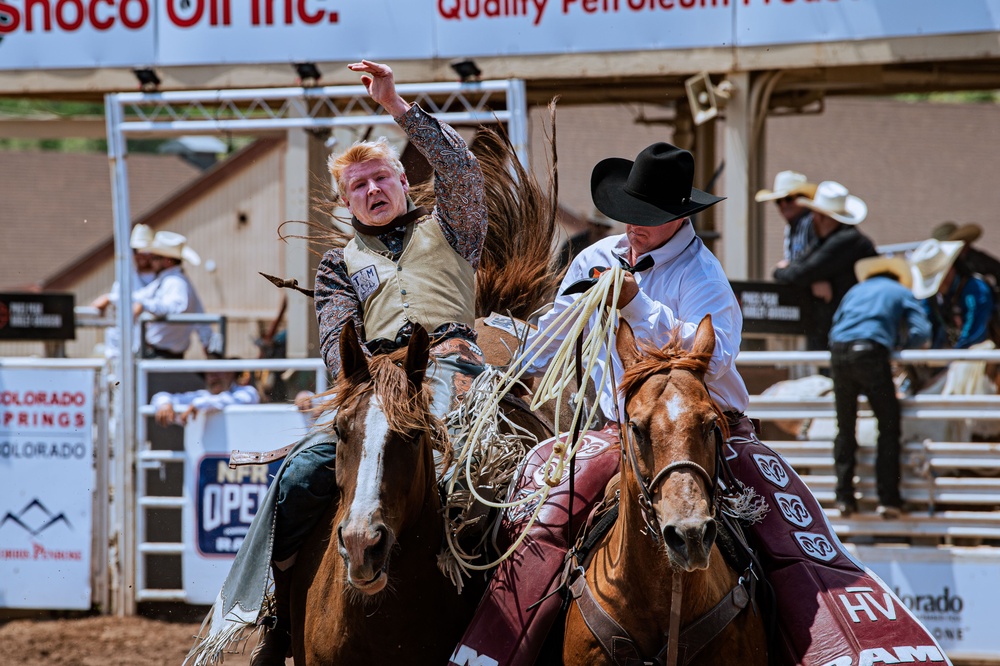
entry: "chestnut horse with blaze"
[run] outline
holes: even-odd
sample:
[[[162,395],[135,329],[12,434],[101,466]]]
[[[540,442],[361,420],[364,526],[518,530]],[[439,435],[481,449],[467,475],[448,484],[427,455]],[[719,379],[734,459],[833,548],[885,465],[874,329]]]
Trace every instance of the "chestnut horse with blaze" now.
[[[612,528],[594,547],[584,574],[576,579],[565,627],[563,654],[565,664],[736,664],[751,666],[767,664],[766,638],[762,620],[749,602],[739,574],[730,568],[715,542],[717,428],[725,419],[710,397],[704,379],[716,343],[710,315],[700,322],[691,352],[683,349],[676,340],[662,349],[638,347],[628,322],[621,320],[615,344],[625,371],[619,388],[625,400],[626,414],[623,427],[619,514]],[[672,651],[668,647],[672,627],[677,638]]]
[[[442,506],[437,486],[433,450],[449,446],[445,431],[429,412],[430,391],[423,384],[429,357],[429,335],[417,325],[407,348],[393,354],[366,358],[352,323],[345,326],[340,339],[343,369],[335,391],[337,446],[336,477],[341,496],[301,551],[293,587],[292,616],[305,619],[293,623],[293,650],[296,664],[444,664],[479,599],[475,582],[461,596],[435,563],[443,542]]]

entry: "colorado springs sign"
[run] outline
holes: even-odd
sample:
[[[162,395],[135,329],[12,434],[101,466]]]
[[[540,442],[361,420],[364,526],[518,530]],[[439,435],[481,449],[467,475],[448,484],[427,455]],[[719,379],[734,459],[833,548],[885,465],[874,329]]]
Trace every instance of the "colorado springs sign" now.
[[[67,68],[241,64],[352,60],[363,56],[386,60],[703,48],[735,48],[777,44],[846,41],[993,31],[1000,29],[1000,0],[964,0],[960,2],[895,0],[568,0],[243,0],[0,0],[0,69]]]

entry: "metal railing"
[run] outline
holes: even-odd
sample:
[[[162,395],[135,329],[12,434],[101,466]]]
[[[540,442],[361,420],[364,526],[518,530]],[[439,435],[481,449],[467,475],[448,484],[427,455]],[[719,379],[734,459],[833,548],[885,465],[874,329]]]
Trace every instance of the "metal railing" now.
[[[136,457],[134,533],[136,537],[136,559],[134,596],[135,602],[162,601],[184,602],[188,596],[184,588],[155,588],[148,585],[146,557],[168,555],[181,556],[185,548],[184,540],[194,535],[182,534],[182,541],[149,541],[147,530],[147,510],[162,509],[181,512],[194,500],[184,495],[150,495],[145,474],[147,470],[163,470],[166,465],[177,465],[182,472],[187,459],[184,451],[152,449],[148,441],[147,418],[137,418],[136,423],[136,440],[139,444]],[[137,362],[135,395],[140,417],[152,416],[154,411],[147,398],[150,375],[158,373],[226,371],[282,371],[291,370],[315,373],[315,389],[317,394],[326,391],[328,387],[327,369],[323,360],[318,358],[302,359],[230,360],[144,360]],[[276,442],[273,448],[284,446],[292,442]]]

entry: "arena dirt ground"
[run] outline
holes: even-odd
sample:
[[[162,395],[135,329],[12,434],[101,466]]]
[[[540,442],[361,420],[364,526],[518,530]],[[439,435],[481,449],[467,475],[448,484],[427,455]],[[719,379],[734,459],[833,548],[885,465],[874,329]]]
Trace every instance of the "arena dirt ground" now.
[[[198,621],[173,621],[136,616],[124,618],[101,616],[70,619],[24,619],[0,620],[0,663],[22,666],[180,666],[200,625]],[[227,655],[224,661],[225,666],[247,666],[253,643],[252,639],[243,655]]]

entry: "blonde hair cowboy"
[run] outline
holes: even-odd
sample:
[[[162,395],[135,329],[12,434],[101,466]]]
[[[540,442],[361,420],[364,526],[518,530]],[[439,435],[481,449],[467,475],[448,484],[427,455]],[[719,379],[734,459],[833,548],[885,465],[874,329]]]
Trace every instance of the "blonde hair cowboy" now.
[[[354,164],[358,164],[375,160],[381,160],[388,164],[397,175],[402,175],[405,171],[404,167],[399,158],[399,153],[397,149],[390,145],[385,137],[380,137],[374,141],[358,141],[342,154],[334,156],[332,154],[328,160],[328,169],[335,180],[340,198],[346,202],[346,184],[343,180],[343,174],[346,168]]]

